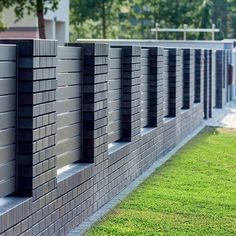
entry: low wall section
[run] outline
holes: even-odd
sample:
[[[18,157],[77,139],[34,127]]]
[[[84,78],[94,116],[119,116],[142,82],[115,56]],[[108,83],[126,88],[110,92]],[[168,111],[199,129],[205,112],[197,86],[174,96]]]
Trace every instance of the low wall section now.
[[[223,108],[227,101],[225,94],[224,51],[214,51],[205,49],[167,48],[152,46],[113,45],[98,43],[78,43],[63,47],[57,47],[56,42],[48,40],[0,40],[0,102],[0,148],[0,235],[65,235],[71,229],[80,223],[110,200],[152,165],[156,160],[169,152],[189,134],[200,126],[204,120],[211,117],[213,107]]]

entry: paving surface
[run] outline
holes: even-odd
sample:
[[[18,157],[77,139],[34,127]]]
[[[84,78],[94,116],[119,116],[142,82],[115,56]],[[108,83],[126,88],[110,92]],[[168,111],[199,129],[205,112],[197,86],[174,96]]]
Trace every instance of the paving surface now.
[[[81,224],[70,232],[67,234],[70,236],[80,236],[84,234],[91,226],[97,222],[113,208],[131,192],[134,190],[154,172],[158,168],[162,165],[168,160],[184,145],[195,136],[206,126],[216,126],[230,128],[236,128],[236,101],[234,101],[229,104],[223,109],[213,109],[213,118],[203,122],[203,125],[196,130],[188,136],[177,146],[170,152],[165,156],[161,158],[157,161],[146,171],[120,193],[111,200],[100,209]]]
[[[217,126],[229,128],[236,128],[236,101],[234,101],[227,105],[228,106],[224,109],[214,109],[213,113],[213,117],[216,117],[211,119],[210,118],[207,122],[206,120],[206,125],[213,126]]]

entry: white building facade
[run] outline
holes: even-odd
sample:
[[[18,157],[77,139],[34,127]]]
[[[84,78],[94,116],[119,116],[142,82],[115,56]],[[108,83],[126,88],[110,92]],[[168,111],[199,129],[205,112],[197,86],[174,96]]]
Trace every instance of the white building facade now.
[[[47,39],[54,39],[58,40],[58,45],[63,45],[69,41],[69,0],[60,0],[58,7],[56,11],[49,11],[44,15],[45,23],[45,31]],[[3,17],[2,22],[7,26],[7,30],[3,32],[0,32],[0,38],[39,38],[38,25],[38,21],[37,16],[25,14],[23,19],[19,20],[20,21],[15,22],[16,17],[13,8],[3,11]]]

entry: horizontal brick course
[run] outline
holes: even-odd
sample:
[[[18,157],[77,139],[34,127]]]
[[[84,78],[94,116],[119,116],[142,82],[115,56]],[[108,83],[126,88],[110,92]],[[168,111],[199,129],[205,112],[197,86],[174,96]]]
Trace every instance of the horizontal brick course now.
[[[63,235],[90,216],[138,177],[156,161],[175,147],[190,133],[202,125],[203,117],[209,118],[214,105],[221,108],[230,98],[230,90],[227,86],[225,67],[231,60],[228,52],[220,51],[213,52],[209,50],[132,46],[111,46],[107,44],[91,43],[78,43],[58,48],[58,57],[56,42],[48,40],[0,40],[0,43],[17,45],[19,51],[18,76],[19,85],[18,89],[6,80],[6,91],[0,89],[0,95],[7,93],[17,93],[17,103],[9,102],[9,106],[18,105],[18,112],[14,111],[0,116],[0,130],[5,125],[14,126],[13,117],[17,116],[17,137],[18,153],[12,146],[4,153],[0,150],[0,161],[10,153],[17,158],[17,188],[14,196],[6,196],[6,205],[0,208],[0,235]],[[71,164],[69,169],[57,175],[58,168]],[[15,55],[11,48],[7,57],[10,61]],[[10,141],[10,134],[1,140]],[[0,110],[7,109],[0,104]]]

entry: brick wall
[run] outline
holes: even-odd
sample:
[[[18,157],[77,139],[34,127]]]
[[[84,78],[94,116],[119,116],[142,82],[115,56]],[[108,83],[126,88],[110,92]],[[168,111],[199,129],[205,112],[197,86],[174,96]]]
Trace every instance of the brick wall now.
[[[223,51],[216,51],[216,60],[212,60],[210,50],[132,46],[85,43],[72,44],[58,49],[58,58],[56,42],[48,40],[0,40],[1,44],[12,44],[18,52],[17,58],[18,91],[12,90],[17,101],[17,109],[16,123],[11,124],[17,131],[14,159],[17,172],[13,175],[17,185],[12,188],[12,195],[2,192],[0,211],[0,235],[65,235],[71,229],[80,223],[110,200],[161,157],[173,149],[185,137],[201,125],[203,121],[211,116],[212,98],[216,98],[216,106],[222,107],[226,101],[223,97],[224,90]],[[216,67],[216,77],[212,76],[212,69]],[[0,99],[4,92],[0,89]],[[16,116],[13,111],[11,119]],[[0,119],[5,121],[1,114]],[[0,161],[4,158],[1,154]]]

